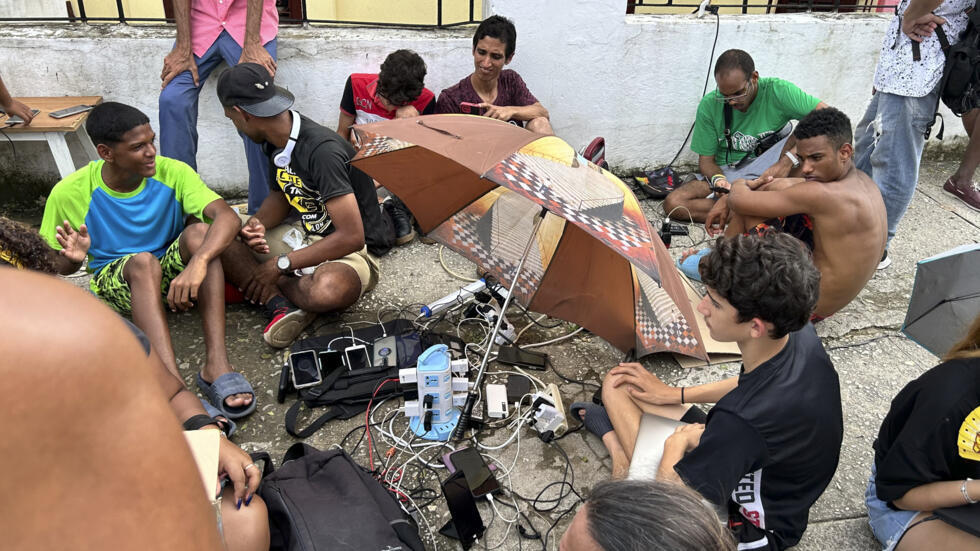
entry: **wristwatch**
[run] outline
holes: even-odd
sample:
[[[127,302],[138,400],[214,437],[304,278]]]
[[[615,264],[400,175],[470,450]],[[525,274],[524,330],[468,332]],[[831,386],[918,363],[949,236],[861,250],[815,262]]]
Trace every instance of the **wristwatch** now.
[[[800,162],[799,158],[790,151],[787,151],[783,154],[791,161],[793,168],[797,168],[800,166]]]
[[[285,274],[289,272],[291,268],[291,262],[287,254],[283,254],[277,257],[276,264],[277,267],[282,274]]]

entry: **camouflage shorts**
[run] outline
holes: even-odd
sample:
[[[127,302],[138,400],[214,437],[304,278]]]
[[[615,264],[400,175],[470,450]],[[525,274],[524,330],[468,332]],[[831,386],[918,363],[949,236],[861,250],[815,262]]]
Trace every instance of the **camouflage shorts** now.
[[[127,314],[131,312],[132,297],[130,287],[123,274],[125,266],[129,260],[138,253],[133,253],[116,259],[102,267],[94,276],[90,283],[90,290],[114,310],[122,314]],[[185,267],[184,263],[181,257],[178,238],[168,247],[160,261],[162,271],[161,288],[161,293],[165,297],[168,291],[170,283]]]

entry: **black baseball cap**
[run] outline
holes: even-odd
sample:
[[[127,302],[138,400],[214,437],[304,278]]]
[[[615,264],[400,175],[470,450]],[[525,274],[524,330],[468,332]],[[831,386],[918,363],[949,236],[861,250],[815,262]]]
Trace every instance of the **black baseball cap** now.
[[[237,106],[247,113],[259,117],[271,117],[277,115],[290,108],[294,102],[294,95],[287,90],[275,85],[273,79],[263,66],[253,63],[242,63],[232,67],[221,75],[217,84],[217,94],[222,105],[226,107]]]

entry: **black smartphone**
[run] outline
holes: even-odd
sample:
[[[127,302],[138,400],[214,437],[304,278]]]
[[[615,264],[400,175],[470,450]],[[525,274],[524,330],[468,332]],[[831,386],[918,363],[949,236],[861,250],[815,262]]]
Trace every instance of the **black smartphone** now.
[[[543,371],[547,369],[548,354],[523,350],[515,346],[507,345],[499,346],[497,360],[498,361],[505,364],[514,365],[524,368]]]
[[[482,456],[475,448],[470,447],[455,451],[449,454],[449,459],[457,471],[463,471],[468,486],[474,497],[480,497],[489,493],[494,493],[500,490],[500,485],[490,470]]]
[[[455,533],[451,533],[444,528],[441,532],[448,536],[459,539],[464,550],[469,549],[483,534],[485,529],[474,498],[469,488],[462,472],[457,471],[445,480],[442,485],[442,490],[451,515]]]
[[[322,375],[320,371],[315,350],[305,350],[303,351],[291,353],[289,357],[289,363],[291,371],[291,375],[294,388],[299,389],[315,386],[322,382]]]
[[[344,355],[347,367],[350,371],[354,371],[372,368],[371,360],[368,354],[366,346],[362,345],[354,345],[356,346],[347,347],[344,351]]]
[[[340,350],[325,350],[318,352],[321,374],[328,374],[341,367],[344,365],[343,354]]]

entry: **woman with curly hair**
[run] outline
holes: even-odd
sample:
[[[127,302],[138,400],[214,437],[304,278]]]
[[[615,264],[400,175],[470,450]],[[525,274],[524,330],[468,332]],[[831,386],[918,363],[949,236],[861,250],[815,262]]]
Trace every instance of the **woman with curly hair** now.
[[[50,258],[51,249],[35,230],[25,224],[0,216],[0,266],[10,266],[20,269],[26,269],[48,273],[56,273]]]

